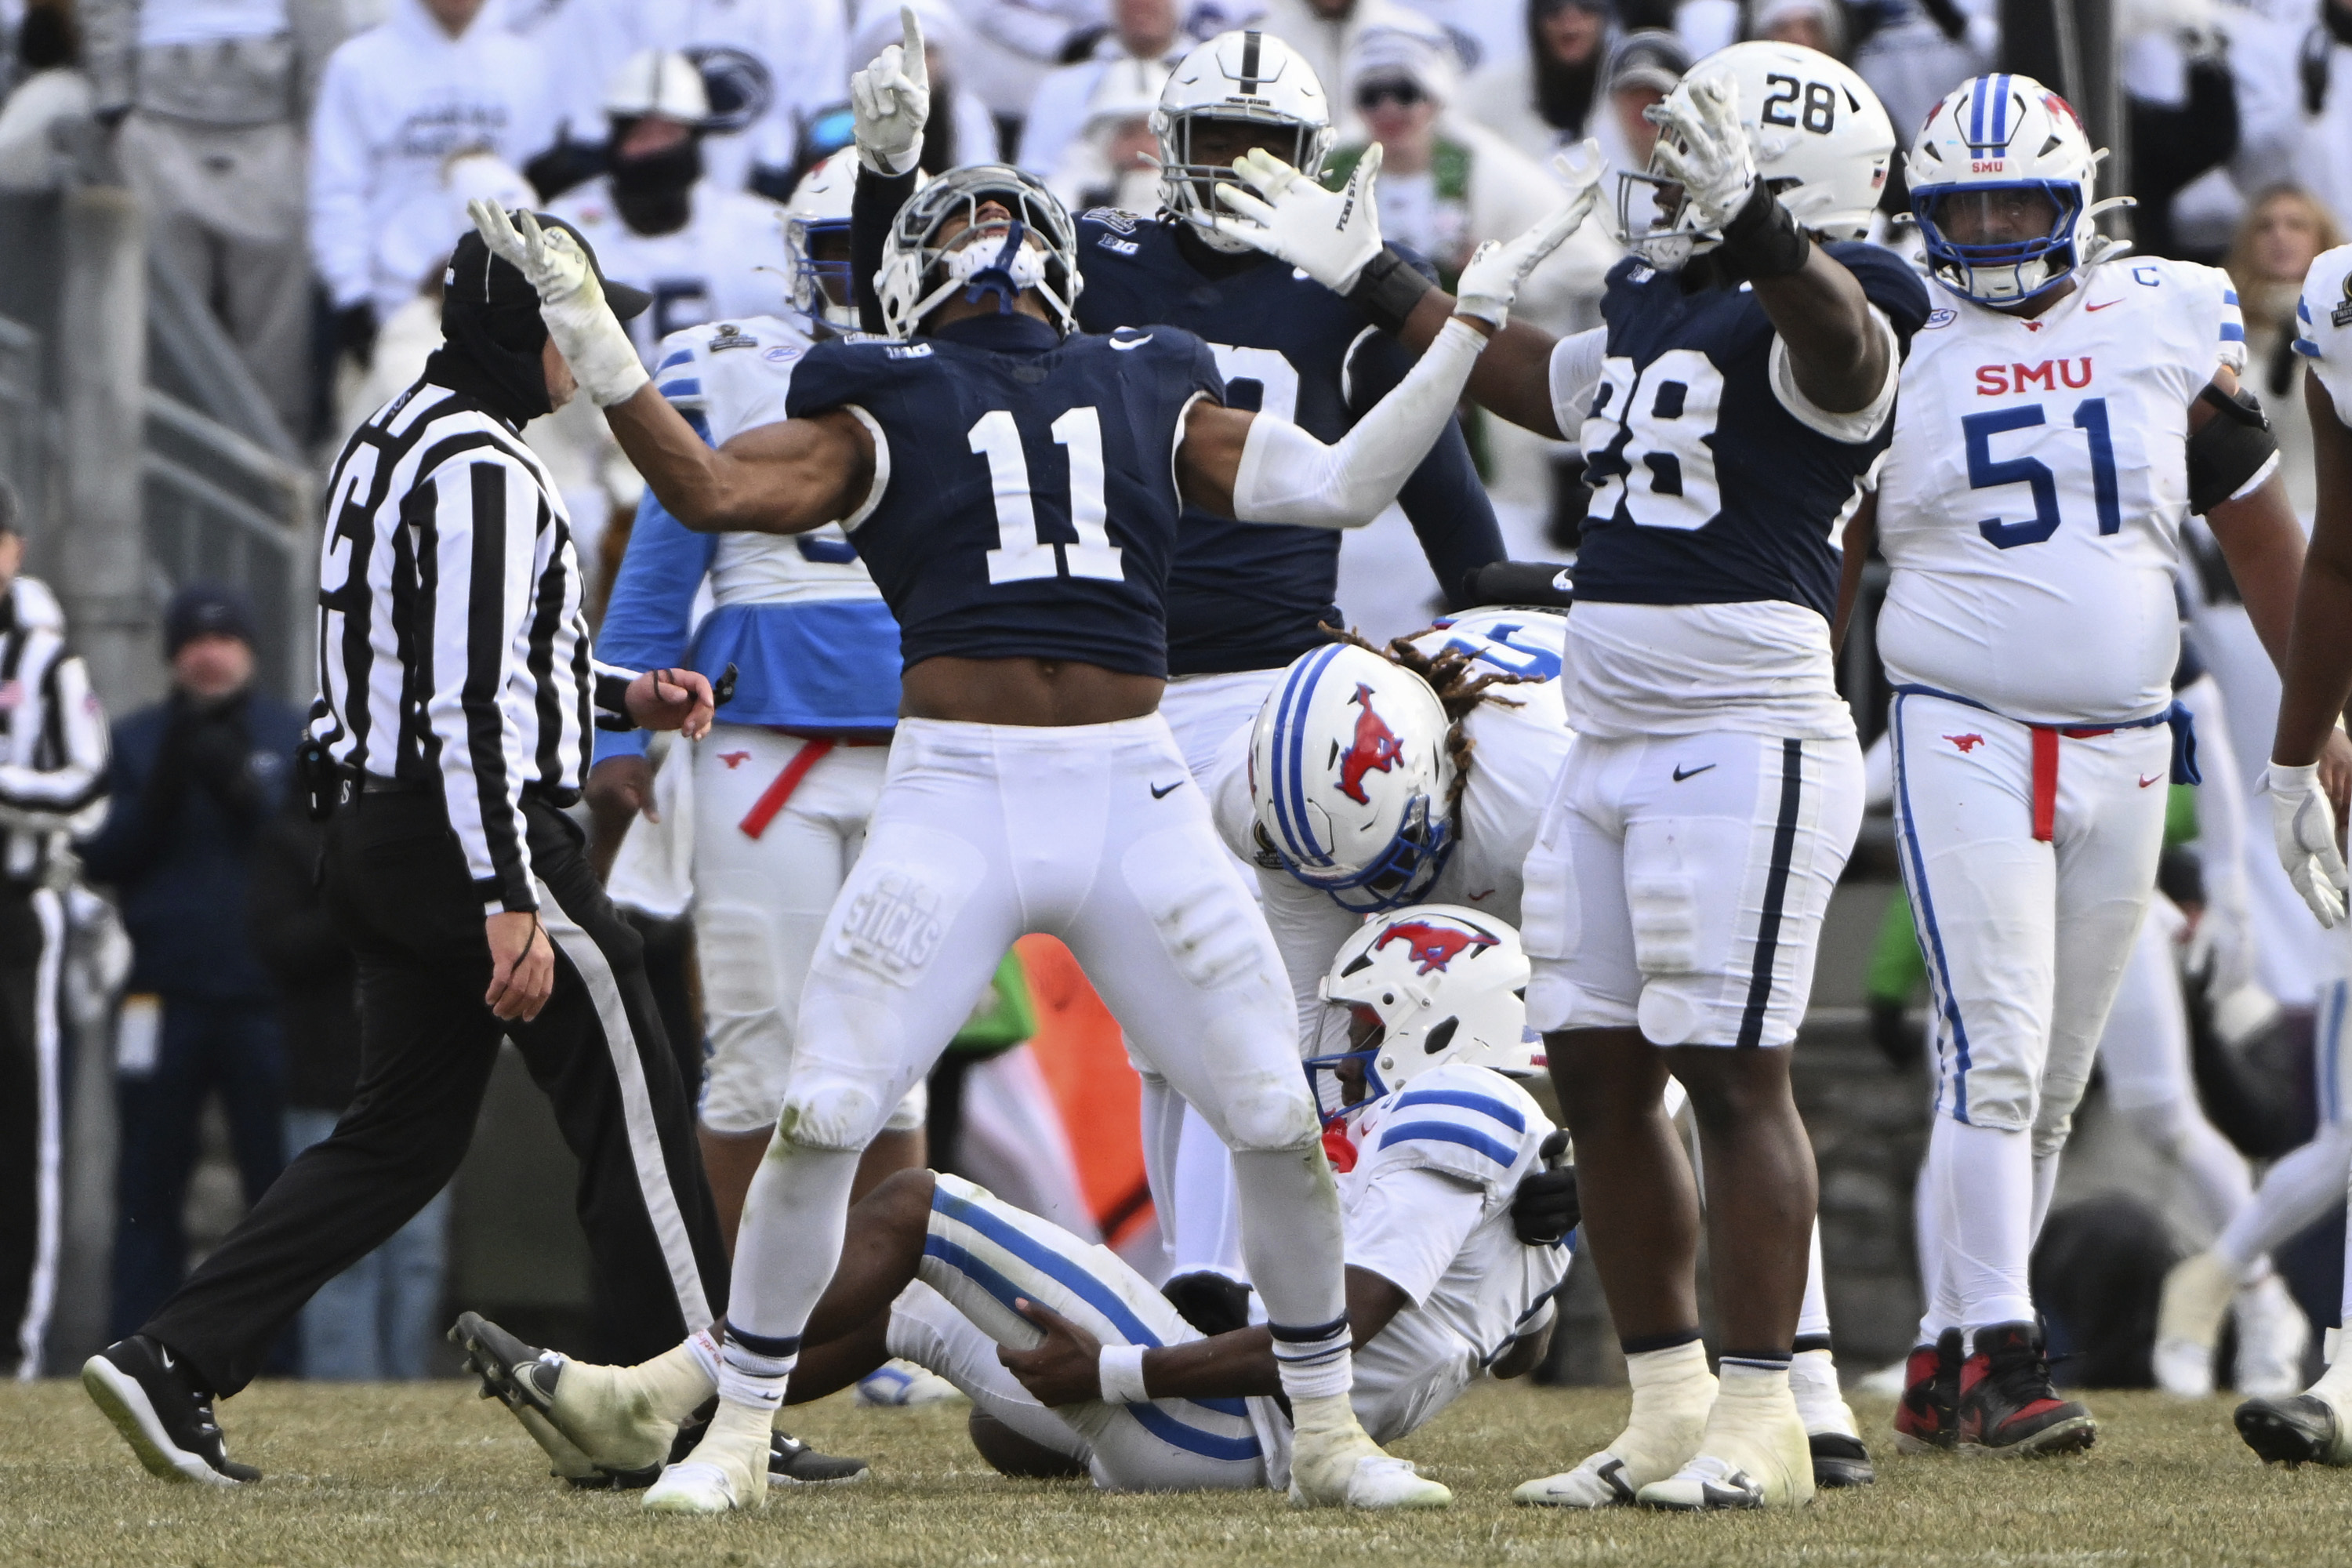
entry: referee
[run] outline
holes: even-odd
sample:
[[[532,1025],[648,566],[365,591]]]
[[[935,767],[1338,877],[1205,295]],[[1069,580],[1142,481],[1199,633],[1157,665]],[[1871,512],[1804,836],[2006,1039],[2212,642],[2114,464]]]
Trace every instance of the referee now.
[[[642,973],[640,940],[604,898],[566,808],[581,795],[591,724],[705,731],[714,710],[709,681],[691,670],[633,674],[594,663],[582,605],[582,573],[555,483],[517,432],[570,398],[575,381],[544,329],[531,286],[469,232],[450,260],[438,348],[420,379],[362,426],[342,449],[327,489],[319,638],[320,687],[303,765],[316,810],[332,807],[323,851],[325,902],[357,959],[362,1054],[355,1098],[331,1135],[297,1158],[238,1226],[142,1328],[85,1363],[84,1386],[153,1475],[226,1486],[259,1476],[226,1457],[211,1403],[247,1385],[273,1339],[320,1287],[390,1237],[448,1182],[466,1152],[501,1036],[514,1039],[582,1165],[576,1207],[589,1240],[605,1360],[631,1363],[673,1347],[723,1310],[726,1260],[693,1137],[692,1109]],[[625,317],[649,302],[641,291],[604,285]]]

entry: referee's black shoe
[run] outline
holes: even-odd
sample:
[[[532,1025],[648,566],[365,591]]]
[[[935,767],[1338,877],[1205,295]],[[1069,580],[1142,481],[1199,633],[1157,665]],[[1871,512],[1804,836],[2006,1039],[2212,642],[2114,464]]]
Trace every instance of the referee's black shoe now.
[[[163,1479],[227,1487],[260,1479],[260,1470],[228,1459],[214,1412],[212,1395],[194,1387],[186,1364],[166,1347],[144,1334],[133,1334],[89,1358],[82,1369],[82,1382],[91,1399],[120,1432],[147,1471]]]

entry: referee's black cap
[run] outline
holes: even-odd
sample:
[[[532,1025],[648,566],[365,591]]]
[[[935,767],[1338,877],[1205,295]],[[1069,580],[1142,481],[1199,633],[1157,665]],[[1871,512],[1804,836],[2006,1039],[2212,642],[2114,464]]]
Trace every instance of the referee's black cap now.
[[[520,307],[536,312],[539,303],[535,290],[518,268],[493,254],[478,233],[469,229],[460,239],[452,255],[445,282],[445,299],[454,296],[493,311]],[[542,229],[560,228],[568,233],[587,258],[601,284],[607,303],[619,320],[626,321],[645,311],[652,302],[652,295],[646,290],[612,281],[604,274],[590,241],[572,223],[541,211],[531,216]]]

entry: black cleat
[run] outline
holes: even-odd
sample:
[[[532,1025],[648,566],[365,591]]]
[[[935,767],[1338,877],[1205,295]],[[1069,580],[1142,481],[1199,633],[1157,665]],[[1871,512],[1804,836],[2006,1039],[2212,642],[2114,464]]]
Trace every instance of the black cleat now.
[[[771,1486],[851,1482],[862,1479],[870,1472],[866,1460],[824,1455],[790,1435],[778,1431],[771,1436],[768,1478]],[[681,1463],[699,1442],[718,1405],[715,1394],[682,1424],[672,1447],[670,1464]],[[634,1490],[651,1486],[660,1472],[658,1468],[613,1477],[610,1485]]]
[[[2352,1465],[2352,1446],[2332,1405],[2308,1393],[2280,1398],[2253,1398],[2242,1403],[2234,1413],[2233,1421],[2243,1441],[2265,1462],[2296,1467],[2308,1462],[2337,1467]]]
[[[81,1382],[92,1400],[120,1432],[147,1471],[160,1479],[226,1487],[259,1480],[259,1469],[227,1459],[211,1394],[194,1386],[188,1367],[169,1348],[143,1334],[136,1334],[110,1345],[84,1363]]]
[[[1862,1487],[1875,1483],[1877,1477],[1866,1448],[1859,1438],[1831,1431],[1809,1435],[1814,1483],[1817,1489]]]
[[[464,1351],[467,1365],[480,1379],[480,1396],[503,1402],[548,1456],[554,1475],[575,1487],[600,1489],[613,1485],[611,1479],[554,1426],[550,1414],[562,1363],[561,1357],[530,1345],[481,1315],[470,1311],[462,1313],[446,1337]]]
[[[1249,1286],[1213,1271],[1202,1270],[1171,1277],[1161,1288],[1162,1294],[1188,1323],[1209,1338],[1249,1326]]]

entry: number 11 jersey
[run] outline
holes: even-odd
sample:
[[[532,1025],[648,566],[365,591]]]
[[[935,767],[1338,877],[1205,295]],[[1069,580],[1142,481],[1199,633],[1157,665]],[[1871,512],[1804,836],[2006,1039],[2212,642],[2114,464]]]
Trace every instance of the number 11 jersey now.
[[[2192,263],[2127,257],[2078,275],[2074,292],[2030,321],[1954,299],[1918,334],[1902,376],[1894,439],[1879,475],[1877,538],[1893,573],[1876,635],[1891,679],[1968,697],[2006,716],[2029,722],[2075,724],[2143,720],[2167,709],[2179,653],[2178,537],[2189,506],[2186,448],[2190,405],[2221,364],[2239,368],[2244,358],[2242,316],[2225,274]]]
[[[1181,504],[1173,470],[1184,415],[1195,397],[1223,403],[1223,384],[1208,345],[1178,328],[1060,336],[1043,321],[1018,315],[968,319],[908,342],[856,333],[817,343],[796,367],[786,406],[795,418],[846,408],[875,442],[874,485],[843,526],[899,625],[903,668],[936,657],[1068,660],[1160,678],[1167,669],[1165,596]]]

